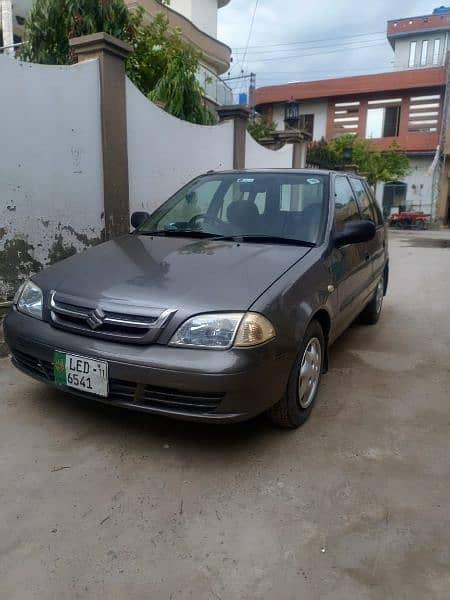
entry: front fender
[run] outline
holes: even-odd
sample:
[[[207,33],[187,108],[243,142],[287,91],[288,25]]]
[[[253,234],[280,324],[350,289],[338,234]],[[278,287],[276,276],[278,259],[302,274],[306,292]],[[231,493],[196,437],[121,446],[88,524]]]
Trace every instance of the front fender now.
[[[335,294],[328,288],[332,284],[326,260],[322,260],[324,255],[315,249],[274,283],[252,306],[250,310],[262,313],[270,319],[277,331],[277,341],[280,353],[288,353],[295,356],[302,341],[309,323],[319,311],[325,311],[331,323],[333,320],[336,308],[335,303]]]

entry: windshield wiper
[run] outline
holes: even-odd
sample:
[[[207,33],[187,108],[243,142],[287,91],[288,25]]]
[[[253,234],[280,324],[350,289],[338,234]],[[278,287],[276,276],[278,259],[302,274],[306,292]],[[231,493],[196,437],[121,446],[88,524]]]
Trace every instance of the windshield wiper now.
[[[167,230],[145,231],[136,231],[137,235],[154,236],[159,236],[190,237],[194,237],[212,239],[221,238],[221,236],[211,233],[206,232],[199,230],[182,229],[178,230],[172,229],[174,230]]]
[[[295,245],[305,247],[312,248],[316,246],[316,244],[308,241],[291,238],[287,238],[280,236],[257,234],[253,234],[249,235],[237,235],[232,237],[236,241],[252,242],[261,243],[270,243],[291,245]]]
[[[247,234],[223,235],[206,232],[199,230],[182,229],[178,230],[171,230],[141,231],[136,231],[137,235],[179,237],[194,237],[204,239],[210,239],[216,241],[250,242],[260,243],[294,245],[303,247],[314,248],[316,244],[308,241],[278,236],[259,234]]]

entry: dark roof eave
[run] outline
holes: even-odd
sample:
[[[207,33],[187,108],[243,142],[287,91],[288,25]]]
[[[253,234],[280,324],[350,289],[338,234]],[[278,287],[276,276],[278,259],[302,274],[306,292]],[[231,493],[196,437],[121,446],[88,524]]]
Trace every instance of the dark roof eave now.
[[[444,31],[450,32],[450,25],[445,25],[447,26],[437,27],[423,28],[415,30],[394,32],[387,33],[387,37],[392,47],[393,45],[392,40],[419,35]]]
[[[268,86],[256,90],[255,100],[257,106],[293,101],[317,101],[330,98],[404,91],[412,89],[416,90],[445,87],[445,67],[433,67],[424,69],[393,71],[375,74],[305,82]]]

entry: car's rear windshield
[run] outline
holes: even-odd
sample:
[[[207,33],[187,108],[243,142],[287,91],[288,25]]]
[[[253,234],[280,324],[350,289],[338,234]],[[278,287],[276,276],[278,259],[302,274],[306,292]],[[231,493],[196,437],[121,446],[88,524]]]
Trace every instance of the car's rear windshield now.
[[[262,238],[275,238],[316,244],[320,238],[327,212],[327,197],[328,177],[322,174],[294,173],[254,173],[213,174],[199,178],[184,188],[165,203],[139,228],[138,233],[158,232],[211,234],[211,236]]]

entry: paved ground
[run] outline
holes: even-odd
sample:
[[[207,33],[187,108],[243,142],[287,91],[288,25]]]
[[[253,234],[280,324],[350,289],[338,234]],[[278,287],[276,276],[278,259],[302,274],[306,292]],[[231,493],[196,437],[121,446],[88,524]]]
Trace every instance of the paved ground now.
[[[353,327],[335,346],[318,405],[311,421],[297,433],[275,430],[264,420],[226,428],[186,424],[99,408],[34,383],[13,370],[6,359],[0,360],[0,595],[3,600],[95,598],[113,600],[205,599],[354,600],[448,599],[450,595],[450,457],[449,446],[450,423],[449,390],[450,362],[450,252],[445,233],[405,233],[392,235],[392,285],[381,323],[375,328]]]

